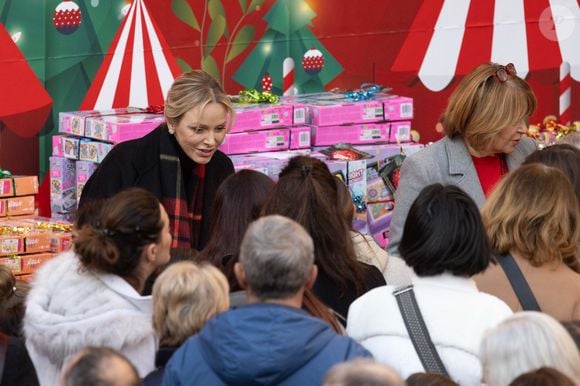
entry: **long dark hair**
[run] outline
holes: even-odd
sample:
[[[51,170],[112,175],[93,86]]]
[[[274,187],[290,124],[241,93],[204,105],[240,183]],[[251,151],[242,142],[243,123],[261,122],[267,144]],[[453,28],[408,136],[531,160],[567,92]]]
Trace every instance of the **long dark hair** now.
[[[76,224],[81,229],[76,229],[73,243],[74,249],[85,269],[115,274],[125,279],[133,285],[137,284],[135,274],[136,269],[141,259],[142,253],[145,246],[158,241],[163,227],[159,202],[153,194],[141,188],[131,188],[120,192],[103,202],[100,211],[93,206],[87,209],[95,216],[89,220],[86,214],[80,214]]]
[[[357,261],[350,233],[350,228],[342,214],[342,210],[338,207],[337,190],[335,178],[323,162],[314,158],[306,156],[297,156],[292,158],[280,174],[279,179],[270,197],[264,206],[264,215],[278,214],[291,218],[303,226],[309,233],[314,241],[315,249],[315,261],[321,271],[328,275],[343,291],[350,287],[355,288],[357,294],[362,294],[366,288],[361,267]]]
[[[209,240],[206,246],[195,260],[210,262],[220,269],[226,275],[232,292],[240,288],[233,271],[233,266],[238,260],[239,249],[248,225],[259,217],[264,202],[274,186],[274,182],[265,174],[252,170],[244,169],[224,180],[216,193],[212,209],[212,223]]]

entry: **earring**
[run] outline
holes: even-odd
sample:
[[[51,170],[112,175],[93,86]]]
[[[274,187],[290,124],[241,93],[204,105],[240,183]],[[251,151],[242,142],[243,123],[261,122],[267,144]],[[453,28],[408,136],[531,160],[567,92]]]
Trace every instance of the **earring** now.
[[[170,135],[174,135],[175,132],[173,128],[171,128],[173,127],[168,125],[168,131]]]

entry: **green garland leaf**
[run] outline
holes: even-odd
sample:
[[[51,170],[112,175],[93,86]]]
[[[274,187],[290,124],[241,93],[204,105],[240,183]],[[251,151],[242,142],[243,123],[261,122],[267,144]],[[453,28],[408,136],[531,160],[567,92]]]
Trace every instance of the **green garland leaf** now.
[[[218,16],[222,16],[224,20],[227,20],[225,10],[221,1],[222,0],[209,0],[208,7],[209,12],[211,20],[215,20]],[[226,21],[223,34],[229,39],[229,32],[228,27]]]
[[[176,58],[176,60],[179,66],[184,73],[189,71],[193,69],[192,68],[184,59],[180,58]]]
[[[244,14],[245,16],[246,12],[247,2],[246,0],[239,0],[240,7],[242,11]]]
[[[201,31],[199,24],[191,7],[186,0],[172,0],[172,10],[176,17],[197,31]]]
[[[236,35],[232,44],[231,49],[226,59],[227,64],[245,50],[252,41],[255,33],[254,27],[250,25],[245,25]]]
[[[207,72],[211,75],[217,80],[220,81],[220,76],[218,67],[216,62],[214,58],[210,55],[204,58],[202,62],[202,69]]]
[[[215,15],[217,16],[213,19],[208,32],[206,42],[204,53],[205,57],[209,56],[223,35],[225,30],[226,25],[226,21],[224,17],[220,15]]]

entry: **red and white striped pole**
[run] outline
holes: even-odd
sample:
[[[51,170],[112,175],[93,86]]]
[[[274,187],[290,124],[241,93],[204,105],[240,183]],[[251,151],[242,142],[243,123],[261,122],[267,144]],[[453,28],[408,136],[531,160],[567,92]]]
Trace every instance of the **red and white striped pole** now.
[[[283,95],[287,96],[288,95],[296,95],[297,91],[295,85],[295,80],[294,59],[291,57],[286,57],[283,62]]]
[[[565,125],[571,122],[571,90],[572,82],[570,72],[570,64],[567,62],[562,62],[560,69],[559,96],[559,122]]]

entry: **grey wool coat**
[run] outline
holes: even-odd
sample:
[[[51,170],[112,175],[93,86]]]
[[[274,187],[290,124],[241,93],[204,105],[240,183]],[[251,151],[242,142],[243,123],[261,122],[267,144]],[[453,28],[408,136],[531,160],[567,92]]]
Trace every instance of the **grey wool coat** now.
[[[457,136],[453,138],[445,137],[405,160],[402,166],[400,183],[395,194],[395,207],[390,228],[390,234],[388,250],[392,255],[399,255],[398,249],[407,215],[411,205],[424,187],[436,183],[456,185],[467,193],[481,209],[485,201],[485,196],[469,151],[462,137]],[[510,171],[520,166],[527,156],[536,150],[535,142],[527,137],[522,137],[519,143],[512,153],[507,154],[507,164]]]

